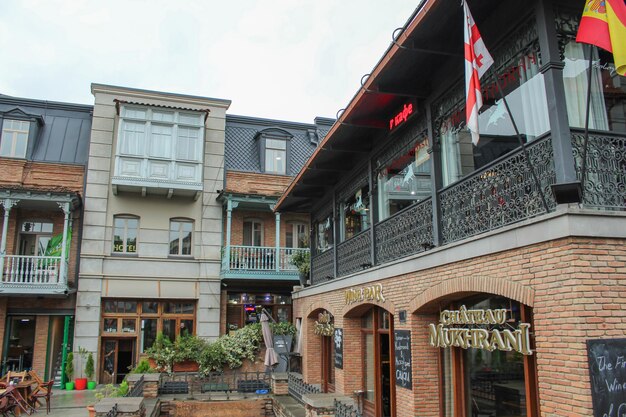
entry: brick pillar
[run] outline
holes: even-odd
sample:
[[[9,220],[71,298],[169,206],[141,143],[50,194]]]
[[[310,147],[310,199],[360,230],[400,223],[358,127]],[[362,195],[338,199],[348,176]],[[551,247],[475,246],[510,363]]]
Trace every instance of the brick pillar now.
[[[49,323],[49,316],[36,316],[36,321],[34,345],[33,360],[32,368],[40,375],[45,375],[45,369],[47,354]],[[80,370],[76,369],[76,374],[80,376]]]
[[[361,335],[361,318],[343,317],[343,370],[336,368],[335,377],[335,393],[353,397],[354,391],[363,390],[363,362],[364,348]]]
[[[413,365],[412,370],[413,386],[412,413],[410,408],[405,408],[410,416],[418,415],[424,417],[432,416],[433,417],[440,417],[439,388],[441,383],[440,376],[439,365],[441,349],[433,347],[428,344],[428,324],[438,322],[438,318],[437,314],[415,314],[410,317],[412,353],[412,359]],[[398,387],[397,392],[403,390]]]
[[[304,381],[310,383],[314,380],[319,382],[321,379],[321,351],[311,344],[314,343],[316,336],[313,331],[313,325],[315,320],[310,318],[302,318],[302,330],[303,334],[302,347],[302,355],[303,359],[302,368],[302,372]]]

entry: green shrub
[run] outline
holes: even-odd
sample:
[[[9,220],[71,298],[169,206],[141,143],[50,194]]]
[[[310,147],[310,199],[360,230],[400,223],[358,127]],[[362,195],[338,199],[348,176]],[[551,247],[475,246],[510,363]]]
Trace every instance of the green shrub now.
[[[146,359],[142,359],[137,365],[137,366],[129,372],[132,374],[138,374],[153,373],[158,372],[153,368],[151,367],[149,361]]]
[[[200,360],[201,352],[205,349],[207,342],[195,335],[188,335],[179,336],[176,340],[173,347],[175,352],[174,357],[174,362],[193,361],[197,362]]]
[[[90,380],[92,380],[95,373],[94,365],[94,361],[93,354],[89,352],[86,363],[85,368],[85,373],[86,377]]]
[[[67,378],[68,381],[71,381],[73,379],[74,371],[74,367],[73,363],[74,359],[74,356],[72,352],[69,352],[66,359],[65,370],[65,374]]]
[[[161,332],[159,332],[153,345],[145,352],[149,358],[153,359],[156,363],[158,371],[172,372],[173,365],[175,361],[176,354],[172,342]]]
[[[290,322],[280,322],[276,323],[271,323],[270,326],[271,330],[274,335],[289,335],[294,336],[296,333],[296,327]]]

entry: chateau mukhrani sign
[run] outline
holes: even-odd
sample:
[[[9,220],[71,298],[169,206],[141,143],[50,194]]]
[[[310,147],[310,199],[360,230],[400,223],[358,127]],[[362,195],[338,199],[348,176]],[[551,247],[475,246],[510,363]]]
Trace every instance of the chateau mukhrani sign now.
[[[349,289],[345,290],[345,304],[347,305],[360,302],[372,301],[385,302],[385,299],[383,293],[383,288],[382,284],[373,284],[375,285],[359,288],[354,289]]]
[[[431,346],[444,348],[449,347],[474,348],[488,350],[515,351],[525,355],[531,355],[529,332],[531,324],[525,323],[519,323],[517,328],[503,328],[507,323],[507,309],[484,309],[468,310],[464,305],[458,310],[445,310],[440,313],[440,324],[429,324],[429,342]]]

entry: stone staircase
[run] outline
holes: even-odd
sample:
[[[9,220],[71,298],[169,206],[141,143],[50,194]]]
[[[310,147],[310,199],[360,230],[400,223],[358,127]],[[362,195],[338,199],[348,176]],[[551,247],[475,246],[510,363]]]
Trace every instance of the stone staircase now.
[[[274,410],[276,417],[305,417],[306,414],[304,406],[292,397],[288,395],[274,395]]]

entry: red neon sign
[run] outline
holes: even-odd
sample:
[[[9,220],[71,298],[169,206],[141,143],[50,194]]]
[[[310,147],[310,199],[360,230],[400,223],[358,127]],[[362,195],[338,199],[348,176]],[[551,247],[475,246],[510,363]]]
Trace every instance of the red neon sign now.
[[[389,130],[392,130],[405,122],[408,118],[413,112],[413,107],[412,103],[404,104],[404,105],[401,111],[394,117],[389,120]]]

